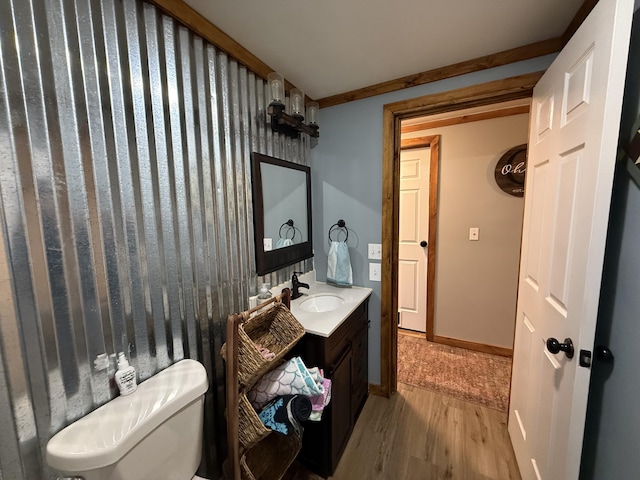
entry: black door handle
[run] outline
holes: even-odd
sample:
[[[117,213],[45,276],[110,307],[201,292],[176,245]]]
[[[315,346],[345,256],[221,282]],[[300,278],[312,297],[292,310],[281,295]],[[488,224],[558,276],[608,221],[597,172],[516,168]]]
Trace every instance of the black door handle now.
[[[546,346],[549,352],[555,354],[559,353],[560,351],[564,352],[566,357],[570,359],[574,357],[574,347],[571,338],[566,338],[563,343],[557,342],[559,341],[551,336],[546,342]]]
[[[423,240],[420,242],[420,246],[424,248],[425,246],[426,248],[428,244],[427,241]]]

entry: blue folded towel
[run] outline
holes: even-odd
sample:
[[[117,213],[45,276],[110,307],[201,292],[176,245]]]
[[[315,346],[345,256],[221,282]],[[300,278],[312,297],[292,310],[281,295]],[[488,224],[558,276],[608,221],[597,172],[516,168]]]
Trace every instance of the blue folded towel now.
[[[352,271],[347,243],[345,241],[332,241],[328,256],[327,283],[333,284],[339,286],[345,287],[352,286],[353,282],[352,277]]]

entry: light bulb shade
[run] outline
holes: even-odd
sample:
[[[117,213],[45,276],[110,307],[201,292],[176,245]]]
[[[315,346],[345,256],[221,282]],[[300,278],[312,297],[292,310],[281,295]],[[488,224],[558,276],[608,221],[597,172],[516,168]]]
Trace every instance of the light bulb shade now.
[[[307,103],[306,108],[306,113],[307,123],[310,125],[318,125],[319,111],[319,105],[316,101]]]
[[[302,90],[297,88],[293,88],[290,93],[290,110],[292,115],[299,118],[304,118],[304,102],[305,96]]]
[[[267,79],[269,87],[270,97],[270,103],[274,104],[284,105],[285,92],[284,85],[284,79],[282,75],[276,72],[268,73],[268,77]]]

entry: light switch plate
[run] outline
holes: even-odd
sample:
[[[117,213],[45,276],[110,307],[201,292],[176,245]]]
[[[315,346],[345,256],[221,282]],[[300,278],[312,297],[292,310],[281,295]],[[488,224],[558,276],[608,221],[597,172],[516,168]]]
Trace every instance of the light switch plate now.
[[[264,251],[271,251],[272,249],[272,238],[265,238],[264,237],[263,242]]]
[[[474,241],[478,241],[479,239],[479,228],[477,227],[471,227],[469,230],[469,240]]]
[[[372,259],[381,260],[381,253],[382,251],[381,244],[374,244],[370,243],[369,245],[368,243],[368,259]]]
[[[377,263],[369,263],[369,280],[372,281],[377,281],[377,282],[381,281],[381,264]]]

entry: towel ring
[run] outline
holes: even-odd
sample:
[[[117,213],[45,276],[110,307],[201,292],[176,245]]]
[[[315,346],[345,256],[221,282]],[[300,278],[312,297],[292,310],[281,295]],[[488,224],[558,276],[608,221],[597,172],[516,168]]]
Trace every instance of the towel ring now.
[[[287,235],[289,230],[293,230],[293,234],[290,240],[292,240],[295,238],[296,232],[294,225],[294,223],[292,219],[287,220],[289,221],[284,222],[281,226],[279,230],[279,236],[282,240],[282,238],[287,238],[286,235]],[[289,228],[285,231],[285,236],[283,237],[282,233],[282,229],[286,226]]]
[[[336,239],[337,239],[340,231],[344,231],[346,234],[344,241],[347,242],[349,234],[349,232],[345,222],[343,219],[339,219],[337,223],[331,226],[328,233],[328,241],[330,245],[332,241],[331,234],[337,231],[336,235]]]

